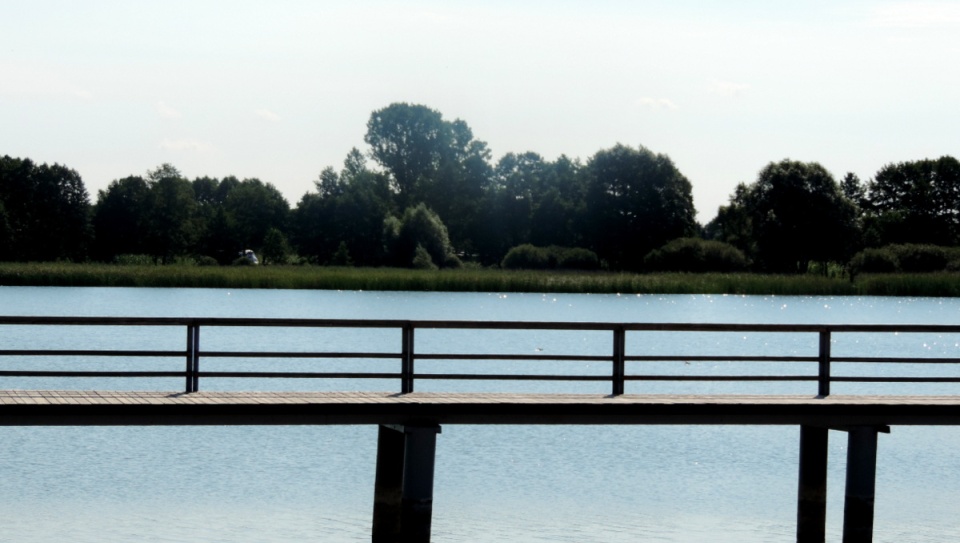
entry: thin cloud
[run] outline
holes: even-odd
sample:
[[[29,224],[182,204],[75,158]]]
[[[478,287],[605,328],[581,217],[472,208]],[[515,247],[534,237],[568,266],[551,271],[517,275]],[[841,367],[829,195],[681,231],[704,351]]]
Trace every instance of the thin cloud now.
[[[675,110],[679,108],[676,103],[669,99],[663,98],[642,97],[635,100],[635,105],[639,107],[643,107],[651,109],[664,109]]]
[[[750,89],[750,85],[720,80],[715,80],[710,83],[708,90],[709,93],[727,97],[733,97],[742,95],[745,92]]]
[[[208,143],[190,139],[183,139],[175,140],[165,139],[159,145],[160,149],[174,151],[184,151],[201,153],[209,151],[212,149],[212,145]]]
[[[277,114],[269,110],[265,109],[258,109],[253,113],[258,117],[264,120],[271,122],[277,122],[281,120],[281,117]]]
[[[917,29],[939,27],[949,27],[960,26],[960,4],[953,2],[899,2],[880,6],[871,13],[867,22],[872,26],[884,28],[910,28]]]
[[[174,119],[182,117],[181,112],[164,102],[162,100],[156,104],[156,110],[159,116],[163,118]]]

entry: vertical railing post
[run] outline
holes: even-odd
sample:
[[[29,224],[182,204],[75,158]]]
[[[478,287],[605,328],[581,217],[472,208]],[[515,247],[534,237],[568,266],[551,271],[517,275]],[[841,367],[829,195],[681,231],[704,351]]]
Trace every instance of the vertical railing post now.
[[[624,394],[625,387],[624,383],[625,371],[625,328],[621,325],[616,325],[613,330],[613,358],[612,381],[612,395],[616,396]]]
[[[401,393],[410,393],[414,391],[414,328],[412,324],[408,322],[403,325],[402,332],[401,377]]]
[[[828,330],[823,330],[819,332],[819,361],[818,384],[818,396],[823,397],[829,396],[830,392],[831,376],[831,370],[830,366],[831,358],[831,332]]]
[[[195,324],[188,324],[187,329],[186,369],[186,380],[185,389],[187,393],[197,392],[199,389],[199,325]]]

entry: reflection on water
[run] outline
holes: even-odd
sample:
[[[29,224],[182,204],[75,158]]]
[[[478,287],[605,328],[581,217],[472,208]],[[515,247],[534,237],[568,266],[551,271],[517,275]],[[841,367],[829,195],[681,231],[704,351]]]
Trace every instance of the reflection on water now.
[[[146,428],[0,428],[0,542],[185,541],[222,542],[369,541],[376,428],[356,427]],[[660,541],[787,542],[795,539],[797,431],[796,427],[446,426],[439,438],[434,513],[435,542],[569,541],[592,542]],[[960,323],[960,303],[954,300],[920,299],[685,296],[530,295],[197,290],[0,288],[0,310],[3,314],[538,320],[603,321],[838,323]],[[957,429],[897,427],[881,437],[878,462],[876,541],[945,541],[960,538],[955,490],[960,487],[960,472],[954,461],[960,437]],[[570,349],[585,353],[609,349],[607,338],[549,336],[533,345],[525,338],[477,339],[456,334],[424,332],[417,349],[455,350],[472,342],[522,352]],[[863,350],[923,352],[956,357],[958,338],[917,336],[882,338],[864,336],[837,338],[833,353],[838,356]],[[780,340],[764,335],[715,334],[682,347],[692,354],[715,349],[794,353],[816,348],[816,338]],[[829,540],[840,540],[846,436],[832,432],[830,451]],[[149,342],[152,348],[183,349],[180,329],[143,336],[119,330],[111,339],[75,331],[75,337],[43,338],[43,342]],[[352,338],[298,333],[290,337],[261,337],[309,350]],[[629,335],[628,349],[667,349],[671,337]],[[210,330],[202,333],[203,348],[229,349],[236,338]],[[722,371],[706,364],[647,367],[637,365],[629,371]],[[390,334],[365,341],[363,350],[395,349],[395,338]],[[35,334],[0,333],[3,342],[38,341]],[[458,382],[422,382],[417,388],[461,386]],[[366,388],[368,383],[337,382],[332,388]],[[235,386],[211,381],[200,387]],[[50,364],[76,364],[83,361],[46,361]],[[158,384],[173,389],[182,382]]]

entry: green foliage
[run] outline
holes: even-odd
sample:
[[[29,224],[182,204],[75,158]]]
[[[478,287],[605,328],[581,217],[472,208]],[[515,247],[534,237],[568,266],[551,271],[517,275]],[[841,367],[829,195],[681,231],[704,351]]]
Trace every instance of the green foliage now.
[[[580,248],[568,248],[556,246],[542,247],[537,247],[530,244],[523,244],[511,249],[506,255],[501,263],[501,267],[505,269],[522,270],[579,270],[586,271],[599,269],[599,260],[596,254],[586,249]]]
[[[846,261],[859,241],[860,234],[855,205],[847,199],[830,173],[819,164],[785,160],[777,163],[771,163],[761,170],[755,183],[749,186],[740,185],[728,208],[722,209],[717,222],[707,229],[712,238],[734,244],[755,261],[761,270],[778,273],[804,273],[812,262]]]
[[[89,219],[89,205],[88,196],[82,180],[77,172],[61,165],[37,165],[30,160],[1,156],[0,161],[0,242],[4,250],[0,259],[25,261],[82,260],[86,257],[91,234]]]
[[[291,252],[286,238],[279,229],[272,227],[265,233],[261,254],[264,264],[281,264],[286,263],[288,257]]]
[[[960,243],[960,161],[950,156],[944,156],[935,160],[929,159],[885,165],[868,185],[866,198],[872,216],[883,218],[875,226],[882,226],[870,232],[877,245],[896,243],[951,245]]]
[[[855,275],[865,273],[926,273],[944,271],[960,263],[960,248],[947,248],[933,245],[913,244],[894,244],[883,247],[866,249],[854,255],[849,264],[851,274]]]
[[[423,258],[428,255],[431,264],[438,267],[448,261],[453,252],[445,225],[436,214],[421,203],[405,210],[401,219],[390,216],[385,219],[383,231],[388,256],[395,265],[402,267],[414,265],[424,266]]]
[[[585,220],[588,225],[586,245],[592,248],[615,269],[640,270],[643,264],[643,256],[672,239],[694,235],[697,230],[691,185],[666,155],[656,154],[645,148],[633,149],[620,144],[612,148],[596,153],[588,163],[588,182],[585,203]]]
[[[463,120],[446,120],[439,112],[422,105],[395,103],[371,113],[364,139],[370,150],[350,149],[339,171],[326,167],[293,211],[274,185],[254,179],[200,177],[188,182],[174,165],[164,164],[142,175],[117,179],[98,193],[92,212],[80,175],[64,166],[36,165],[28,159],[0,158],[0,260],[86,260],[113,262],[125,255],[145,255],[164,264],[180,263],[202,254],[228,265],[242,249],[253,249],[272,265],[294,260],[341,265],[410,267],[427,252],[431,264],[443,269],[463,267],[461,258],[481,266],[558,269],[620,270],[667,269],[741,269],[737,253],[692,240],[667,248],[669,240],[700,236],[737,247],[760,271],[795,274],[816,268],[829,274],[861,248],[891,245],[960,245],[960,162],[950,156],[886,165],[866,184],[850,173],[838,184],[820,164],[785,160],[765,166],[753,184],[741,184],[712,222],[702,229],[696,223],[690,184],[666,155],[620,145],[595,153],[585,165],[563,156],[552,162],[533,152],[508,153],[493,163],[490,151]],[[867,270],[960,269],[960,258],[925,250],[864,253],[851,263],[852,268]],[[368,156],[378,167],[367,168]]]
[[[12,248],[13,234],[8,217],[3,202],[0,200],[0,261],[7,260],[12,256]]]
[[[354,264],[350,255],[346,242],[341,241],[336,252],[335,252],[330,261],[330,265],[337,266],[353,266]]]
[[[269,183],[265,183],[257,179],[245,179],[232,188],[227,195],[222,207],[230,220],[234,238],[240,247],[263,248],[268,234],[272,230],[280,232],[286,229],[289,212],[289,205],[276,187]]]
[[[697,238],[680,238],[670,242],[661,248],[648,253],[644,259],[645,266],[652,271],[692,272],[696,273],[717,272],[726,273],[743,271],[747,269],[749,262],[742,251],[729,244],[717,241],[704,240]]]
[[[530,244],[523,244],[509,250],[501,263],[501,267],[505,269],[512,269],[543,270],[551,268],[550,258],[548,252],[545,248],[536,247]]]
[[[148,173],[146,179],[149,190],[146,195],[143,215],[141,219],[143,240],[146,251],[165,263],[171,262],[176,256],[189,253],[197,236],[195,217],[196,204],[192,185],[171,164],[164,164]]]
[[[423,270],[388,268],[330,268],[307,266],[206,267],[194,266],[124,266],[97,264],[46,263],[0,263],[0,285],[23,285],[234,288],[338,289],[351,290],[423,290],[436,291],[572,293],[763,295],[831,295],[960,296],[960,283],[956,274],[896,274],[866,275],[854,281],[810,275],[713,274],[643,274],[596,272],[513,271],[472,267],[459,270]]]
[[[158,263],[156,259],[151,255],[141,254],[121,254],[116,256],[112,259],[112,263],[116,265],[127,266],[138,266],[157,265]]]
[[[435,270],[439,268],[434,262],[429,252],[420,243],[416,247],[412,261],[412,268],[417,269]]]
[[[318,192],[305,194],[292,215],[291,240],[300,254],[318,262],[332,262],[342,242],[350,248],[350,258],[355,264],[369,266],[383,264],[384,246],[383,230],[384,218],[391,208],[391,195],[386,175],[367,170],[362,153],[353,148],[345,161],[343,170],[338,174],[331,168],[325,168],[316,184]]]
[[[372,157],[390,172],[393,187],[400,197],[401,204],[412,205],[418,199],[423,200],[424,183],[433,178],[441,166],[446,148],[451,138],[450,125],[443,120],[440,113],[425,106],[402,103],[396,103],[372,113],[368,121],[365,142],[370,145]]]

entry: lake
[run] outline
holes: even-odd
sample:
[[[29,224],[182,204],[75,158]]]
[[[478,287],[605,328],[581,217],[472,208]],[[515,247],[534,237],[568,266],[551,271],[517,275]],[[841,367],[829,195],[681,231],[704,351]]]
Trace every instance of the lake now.
[[[0,542],[220,542],[369,541],[377,429],[366,426],[326,427],[0,428]],[[795,539],[798,439],[797,427],[625,426],[447,426],[438,438],[433,530],[436,542],[634,542],[789,542]],[[701,296],[366,292],[254,290],[50,288],[0,287],[0,315],[64,315],[597,321],[622,322],[867,323],[960,324],[960,300],[944,299]],[[960,441],[960,428],[894,427],[890,435],[881,435],[878,456],[875,542],[936,542],[960,539],[960,469],[955,460]],[[891,340],[866,335],[835,340],[834,354],[921,353],[960,357],[960,337],[909,335]],[[792,354],[816,344],[816,337],[796,343],[759,334],[708,335],[688,349],[737,351],[745,346]],[[840,540],[846,435],[831,431],[827,540]],[[503,343],[516,351],[563,349],[573,340],[582,352],[609,348],[609,342],[582,337],[535,345],[505,337]],[[4,346],[28,341],[47,345],[91,341],[83,337],[28,337],[9,329],[0,331]],[[960,385],[898,385],[880,392],[955,394]],[[477,339],[439,335],[418,337],[418,350]],[[664,338],[628,339],[628,349],[658,349]],[[182,332],[167,338],[124,337],[135,344],[170,341],[182,349]],[[783,392],[815,394],[815,383],[781,384]],[[360,390],[370,384],[344,382],[297,385]],[[872,391],[863,385],[834,385],[834,393]],[[420,383],[417,390],[450,389],[455,383]],[[691,383],[664,384],[656,393],[690,389]],[[203,390],[249,384],[201,382]],[[207,349],[234,339],[204,337]],[[0,379],[2,388],[24,388],[24,382]],[[47,382],[39,386],[55,388],[66,384]],[[373,383],[390,390],[397,383]],[[159,384],[173,390],[183,383]]]

